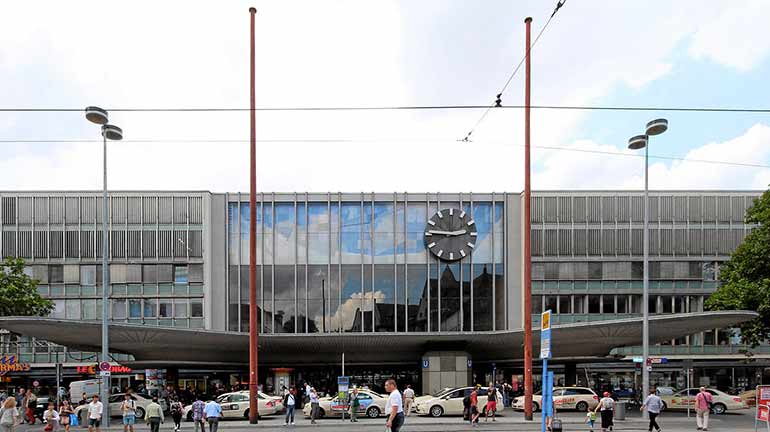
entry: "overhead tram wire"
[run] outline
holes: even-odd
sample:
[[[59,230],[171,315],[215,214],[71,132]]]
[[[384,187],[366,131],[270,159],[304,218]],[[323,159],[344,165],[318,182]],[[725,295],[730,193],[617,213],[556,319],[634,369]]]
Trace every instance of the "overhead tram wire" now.
[[[469,141],[474,131],[483,121],[491,110],[493,108],[502,107],[502,96],[521,67],[544,32],[548,27],[550,23],[556,14],[566,2],[566,0],[558,0],[557,4],[552,13],[530,46],[528,46],[524,56],[521,59],[509,76],[506,82],[497,95],[494,103],[486,108],[480,117],[463,139],[463,141]]]
[[[448,138],[405,138],[401,138],[349,139],[257,139],[256,142],[269,143],[331,143],[396,142],[408,143],[423,142],[466,142],[462,140],[456,140]],[[733,162],[698,159],[691,159],[682,157],[661,155],[649,155],[649,158],[654,159],[742,167],[766,169],[770,169],[770,165],[759,164],[744,162]],[[131,143],[248,143],[248,139],[139,139],[135,140],[124,140],[121,142]],[[535,149],[584,153],[615,156],[643,158],[645,156],[632,153],[627,153],[554,146],[531,146]],[[0,140],[0,144],[39,144],[62,143],[91,143],[100,142],[99,140],[85,139],[63,139],[59,140],[53,139],[14,139],[9,140]],[[523,145],[491,140],[476,141],[482,143],[505,145],[515,147],[523,147]]]
[[[770,114],[770,108],[749,108],[678,106],[600,106],[578,105],[531,105],[530,109],[563,110],[612,111],[644,111],[675,112],[729,113]],[[486,105],[414,105],[412,106],[362,106],[328,107],[323,106],[313,107],[266,107],[256,108],[255,111],[267,112],[338,111],[390,111],[433,110],[474,110],[491,108]],[[110,108],[109,111],[122,112],[171,112],[182,113],[205,112],[248,112],[250,108],[224,107],[202,107],[194,108],[178,107],[174,108]],[[18,108],[9,107],[0,108],[0,112],[31,113],[82,112],[83,108]],[[523,109],[525,105],[502,105],[493,107],[500,109]]]

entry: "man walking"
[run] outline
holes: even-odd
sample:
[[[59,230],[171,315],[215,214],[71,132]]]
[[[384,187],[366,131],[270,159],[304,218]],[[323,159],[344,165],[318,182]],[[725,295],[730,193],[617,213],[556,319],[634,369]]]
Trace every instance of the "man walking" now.
[[[122,419],[124,432],[134,432],[134,428],[136,411],[136,401],[132,399],[130,393],[126,393],[120,407],[122,414]]]
[[[204,414],[205,404],[200,398],[200,396],[196,394],[195,397],[195,402],[193,402],[192,407],[194,426],[194,432],[199,432],[199,425],[201,432],[205,432]]]
[[[319,398],[317,393],[315,389],[311,387],[310,392],[311,416],[311,424],[316,424],[316,418],[318,417],[319,407]]]
[[[649,420],[649,424],[648,431],[651,432],[653,431],[653,427],[659,432],[661,429],[656,420],[660,413],[663,407],[663,403],[660,397],[656,395],[656,389],[651,388],[649,394],[645,400],[640,410],[643,411],[646,407],[648,414]]]
[[[385,426],[390,429],[391,432],[399,432],[404,423],[403,403],[401,395],[398,390],[395,381],[392,379],[388,379],[385,384],[385,389],[389,394],[386,406],[386,412],[388,412],[388,419]]]
[[[103,412],[103,405],[99,398],[97,394],[92,395],[92,401],[88,404],[87,408],[88,416],[88,428],[89,432],[100,432],[100,425]]]
[[[713,403],[713,396],[707,391],[705,387],[700,387],[700,390],[695,399],[696,416],[697,430],[708,431],[709,418],[711,406]]]
[[[149,424],[151,432],[158,432],[160,424],[164,422],[164,418],[163,411],[158,401],[158,397],[154,396],[151,403],[147,405],[145,414],[146,418],[146,422]]]
[[[217,432],[218,426],[218,422],[221,415],[222,410],[220,405],[215,400],[211,400],[205,404],[204,411],[204,418],[209,424],[209,432]]]
[[[409,384],[407,384],[403,394],[404,398],[404,407],[405,415],[409,417],[411,410],[415,395],[414,391]]]
[[[284,398],[284,405],[286,409],[285,425],[295,425],[294,421],[295,409],[298,402],[299,397],[296,390],[292,387],[289,392]]]
[[[352,393],[350,393],[349,398],[348,404],[350,408],[351,422],[358,422],[357,417],[358,412],[360,403],[358,396],[358,389],[354,388]]]

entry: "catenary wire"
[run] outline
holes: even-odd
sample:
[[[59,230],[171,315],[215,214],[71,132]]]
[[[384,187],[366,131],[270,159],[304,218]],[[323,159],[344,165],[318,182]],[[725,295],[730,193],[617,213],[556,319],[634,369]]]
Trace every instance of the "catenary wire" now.
[[[770,113],[770,108],[711,107],[685,106],[600,106],[578,105],[531,105],[530,109],[559,110],[619,111],[650,111],[673,112],[739,113],[766,114]],[[488,105],[407,105],[403,106],[353,106],[335,107],[327,106],[305,107],[257,107],[254,111],[269,112],[296,111],[379,111],[400,110],[404,111],[415,110],[468,110],[487,109]],[[251,108],[227,107],[179,107],[157,108],[144,107],[146,108],[109,108],[108,111],[117,112],[177,112],[181,113],[190,112],[248,112]],[[83,108],[19,108],[7,107],[0,108],[0,112],[37,113],[64,112],[83,112]],[[501,105],[496,109],[524,109],[525,105]]]
[[[527,48],[525,54],[510,74],[506,82],[497,95],[495,102],[488,106],[470,130],[463,139],[465,141],[470,140],[471,136],[475,130],[484,120],[492,108],[501,106],[501,100],[502,96],[521,67],[542,35],[549,25],[556,14],[566,1],[567,0],[559,0],[554,10],[534,40]]]
[[[475,141],[455,140],[443,138],[383,138],[341,139],[334,138],[330,139],[257,139],[256,142],[267,143],[333,143],[390,142],[470,142],[482,144],[486,143],[490,144],[505,145],[516,147],[524,147],[523,145],[491,140]],[[648,158],[655,159],[688,162],[753,168],[770,169],[770,165],[742,162],[717,161],[713,160],[684,158],[684,157],[650,154]],[[123,140],[120,142],[132,143],[249,143],[248,139],[139,139],[135,140]],[[629,157],[644,158],[642,154],[583,149],[554,146],[530,146],[535,149],[573,152]],[[16,140],[0,140],[0,144],[63,143],[100,143],[102,140],[90,139],[18,139]]]

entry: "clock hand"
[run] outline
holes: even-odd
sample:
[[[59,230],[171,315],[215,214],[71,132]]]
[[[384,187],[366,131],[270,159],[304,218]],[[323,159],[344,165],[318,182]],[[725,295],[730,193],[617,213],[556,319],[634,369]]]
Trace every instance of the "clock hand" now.
[[[451,236],[455,236],[464,234],[467,232],[466,230],[448,231],[432,230],[427,231],[432,234],[444,235]]]

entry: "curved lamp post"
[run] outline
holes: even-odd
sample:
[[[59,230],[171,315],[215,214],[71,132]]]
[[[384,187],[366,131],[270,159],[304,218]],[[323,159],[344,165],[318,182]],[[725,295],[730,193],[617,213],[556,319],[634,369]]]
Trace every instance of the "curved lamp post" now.
[[[95,124],[101,125],[103,141],[103,196],[102,219],[102,336],[102,349],[101,362],[110,362],[108,343],[109,339],[108,335],[109,329],[109,243],[108,220],[109,215],[108,206],[107,173],[107,140],[116,141],[123,139],[122,129],[108,123],[108,112],[100,107],[90,106],[85,108],[85,118]],[[106,384],[101,385],[101,400],[104,406],[103,418],[110,419],[109,405],[110,379],[106,376]]]
[[[644,148],[645,154],[644,195],[644,217],[643,240],[643,299],[642,303],[643,315],[643,355],[642,376],[643,381],[642,398],[644,399],[649,392],[650,385],[649,380],[648,360],[649,356],[649,226],[648,168],[648,160],[649,138],[651,136],[660,135],[668,129],[668,121],[662,118],[653,120],[647,123],[646,128],[646,134],[634,136],[628,140],[628,149],[637,150]]]

